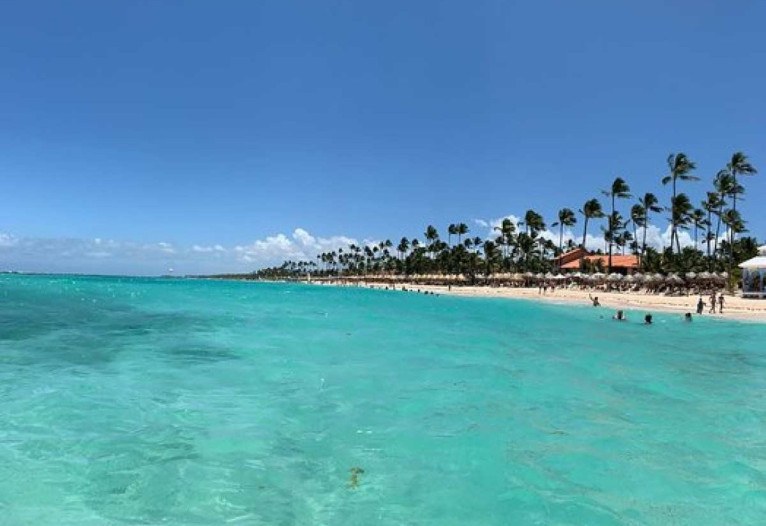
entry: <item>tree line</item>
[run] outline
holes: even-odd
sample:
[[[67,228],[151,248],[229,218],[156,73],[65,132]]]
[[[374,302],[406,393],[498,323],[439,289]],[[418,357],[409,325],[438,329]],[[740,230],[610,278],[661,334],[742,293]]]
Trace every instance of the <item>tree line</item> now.
[[[695,175],[696,165],[685,153],[671,153],[667,159],[667,172],[659,181],[671,189],[670,201],[664,207],[655,193],[648,192],[634,196],[627,181],[617,176],[599,197],[588,198],[576,211],[567,207],[560,209],[550,227],[558,235],[556,241],[544,235],[549,226],[541,214],[530,208],[517,223],[505,218],[486,239],[472,235],[467,223],[448,224],[445,238],[434,225],[427,225],[421,239],[402,237],[395,245],[390,239],[363,245],[355,243],[316,255],[316,261],[287,261],[278,266],[261,269],[255,273],[258,278],[281,279],[312,273],[323,275],[385,273],[407,274],[456,273],[470,277],[498,272],[555,272],[557,257],[577,246],[572,238],[564,242],[564,231],[582,225],[581,247],[585,245],[590,229],[598,220],[604,248],[595,252],[605,256],[606,264],[590,265],[586,259],[580,263],[583,271],[603,270],[611,272],[613,254],[628,252],[638,258],[639,268],[646,272],[728,271],[734,275],[738,263],[755,255],[758,245],[755,237],[740,236],[747,231],[746,223],[737,207],[745,192],[743,178],[757,174],[757,170],[743,152],[736,152],[713,178],[703,200],[695,204],[682,187],[701,180]],[[658,250],[647,243],[647,227],[664,212],[670,228],[669,245]],[[682,246],[679,235],[687,231],[693,240],[693,246]]]

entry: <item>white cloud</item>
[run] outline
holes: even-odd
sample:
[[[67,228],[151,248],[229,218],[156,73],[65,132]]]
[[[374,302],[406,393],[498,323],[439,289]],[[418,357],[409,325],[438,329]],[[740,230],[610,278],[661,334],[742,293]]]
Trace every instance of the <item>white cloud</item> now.
[[[235,246],[235,251],[239,260],[248,263],[275,264],[285,260],[314,260],[317,254],[338,249],[358,242],[354,239],[346,236],[333,236],[328,238],[316,237],[304,229],[296,228],[290,237],[280,233],[261,240],[257,240],[248,245]]]
[[[316,261],[317,254],[355,244],[363,246],[377,244],[380,240],[364,239],[360,244],[356,239],[342,235],[320,237],[313,235],[303,228],[297,228],[289,235],[279,233],[229,248],[220,244],[180,246],[164,241],[152,243],[140,243],[99,238],[86,239],[58,238],[54,239],[21,237],[0,232],[0,270],[16,270],[20,271],[137,274],[157,275],[166,273],[173,267],[176,274],[202,274],[252,271],[260,267],[279,264],[285,260],[301,260]],[[508,218],[517,225],[519,216],[509,215],[491,220],[477,219],[473,222],[482,229],[474,233],[485,238],[494,239],[498,233],[493,228],[501,225],[503,219]],[[647,244],[657,248],[670,245],[670,229],[650,225],[647,229]],[[585,245],[590,249],[605,248],[600,229],[603,222],[591,221]],[[564,243],[571,239],[580,244],[582,237],[580,224],[574,230],[564,230]],[[681,246],[690,246],[694,243],[688,232],[680,232]],[[558,244],[558,231],[549,229],[541,234]],[[639,229],[637,236],[641,239],[643,229]]]

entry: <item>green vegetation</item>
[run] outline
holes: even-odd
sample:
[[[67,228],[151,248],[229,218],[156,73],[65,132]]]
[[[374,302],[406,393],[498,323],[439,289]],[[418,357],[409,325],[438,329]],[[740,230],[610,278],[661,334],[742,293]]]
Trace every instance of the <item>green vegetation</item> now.
[[[620,212],[617,201],[632,199],[630,187],[625,179],[618,176],[602,194],[608,199],[609,214],[605,214],[601,202],[595,198],[588,199],[579,210],[582,220],[582,247],[587,239],[589,223],[607,218],[601,229],[608,258],[606,271],[610,271],[614,250],[636,255],[643,272],[678,272],[727,271],[736,273],[738,263],[756,255],[758,243],[755,238],[739,236],[747,231],[745,222],[736,207],[746,189],[739,182],[741,177],[758,173],[743,152],[736,152],[714,178],[704,200],[696,207],[687,194],[679,191],[678,183],[698,181],[695,163],[683,153],[674,153],[667,158],[668,174],[661,178],[662,185],[670,184],[672,191],[668,206],[662,207],[655,193],[646,192],[632,204],[627,220]],[[557,269],[556,257],[576,246],[572,240],[564,242],[564,227],[573,228],[579,219],[572,209],[562,207],[551,227],[558,228],[558,244],[541,234],[547,229],[543,216],[534,210],[528,209],[517,225],[505,218],[489,238],[471,237],[467,223],[452,223],[447,228],[447,242],[443,240],[435,225],[427,225],[422,239],[402,237],[395,248],[391,240],[361,246],[354,244],[316,255],[316,261],[288,261],[279,266],[262,269],[247,277],[255,279],[289,279],[302,277],[309,273],[320,276],[355,275],[378,273],[414,275],[419,274],[463,274],[470,279],[479,275],[500,272],[547,272]],[[659,250],[647,245],[646,226],[662,211],[667,211],[671,234],[670,245]],[[682,247],[678,233],[691,230],[695,245]],[[582,270],[597,270],[583,261]]]

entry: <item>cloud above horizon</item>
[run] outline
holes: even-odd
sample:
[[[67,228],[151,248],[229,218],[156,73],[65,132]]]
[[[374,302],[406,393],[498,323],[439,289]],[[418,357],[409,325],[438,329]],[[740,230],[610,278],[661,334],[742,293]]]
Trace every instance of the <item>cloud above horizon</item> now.
[[[42,238],[22,237],[0,232],[0,270],[37,272],[157,275],[172,272],[178,275],[247,272],[266,266],[276,265],[286,260],[315,260],[317,254],[354,244],[368,245],[378,241],[371,239],[358,240],[345,234],[322,237],[312,235],[308,230],[298,227],[290,234],[278,233],[247,243],[227,247],[221,244],[181,246],[164,241],[145,243],[98,238],[89,239],[67,238]],[[510,214],[499,218],[474,220],[474,234],[493,240],[497,235],[496,227],[507,217],[517,225],[520,217]],[[656,248],[667,246],[670,241],[670,226],[662,230],[655,224],[647,228],[647,244]],[[586,239],[586,247],[592,250],[605,248],[601,235],[600,224],[596,221]],[[578,243],[583,239],[581,232],[564,229],[564,243],[571,239]],[[681,246],[693,246],[693,240],[689,232],[680,232]],[[558,243],[558,230],[547,229],[541,235]],[[639,240],[643,234],[642,229],[638,229]]]

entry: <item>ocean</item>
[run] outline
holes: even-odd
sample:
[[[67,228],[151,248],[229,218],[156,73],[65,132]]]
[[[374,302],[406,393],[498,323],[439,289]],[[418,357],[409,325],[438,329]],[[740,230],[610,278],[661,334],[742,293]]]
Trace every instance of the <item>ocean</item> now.
[[[654,325],[642,325],[643,312],[628,312],[628,322],[612,322],[608,309],[544,304],[529,301],[431,296],[392,291],[296,285],[169,279],[0,275],[0,525],[482,525],[714,525],[763,524],[766,507],[766,325],[700,318],[686,324],[678,315],[654,313]]]

